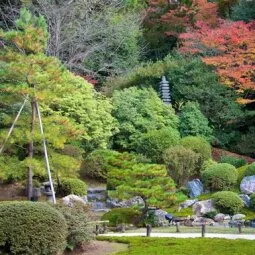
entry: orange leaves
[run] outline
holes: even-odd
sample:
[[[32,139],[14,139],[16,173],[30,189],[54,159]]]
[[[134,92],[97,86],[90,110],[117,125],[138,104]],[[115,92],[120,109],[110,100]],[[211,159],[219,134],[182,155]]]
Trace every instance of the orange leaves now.
[[[247,24],[241,21],[237,22],[224,21],[219,19],[219,26],[215,28],[211,28],[203,22],[196,23],[196,28],[191,30],[189,33],[184,33],[180,35],[182,46],[179,50],[184,53],[200,53],[204,55],[203,60],[206,64],[215,66],[222,82],[240,91],[251,90],[249,89],[255,90],[255,21]]]

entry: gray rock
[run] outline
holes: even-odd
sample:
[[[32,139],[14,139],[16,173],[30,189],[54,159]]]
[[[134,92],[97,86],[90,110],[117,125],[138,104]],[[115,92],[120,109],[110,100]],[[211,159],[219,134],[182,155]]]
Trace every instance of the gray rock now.
[[[250,194],[255,193],[255,175],[251,176],[244,177],[240,185],[240,189],[242,193],[246,194]]]
[[[187,188],[189,191],[189,196],[192,198],[197,197],[203,193],[204,191],[204,187],[202,183],[199,179],[195,179],[187,183]]]
[[[240,194],[242,195],[239,195],[242,200],[243,200],[245,207],[250,207],[250,197],[249,196],[245,194]]]
[[[244,214],[237,214],[233,216],[232,219],[233,221],[237,221],[244,220],[245,216]]]
[[[214,217],[214,221],[219,222],[223,222],[225,219],[225,214],[220,213],[218,214]]]
[[[72,206],[76,203],[80,203],[86,205],[87,203],[87,199],[85,196],[84,198],[82,197],[77,196],[77,195],[72,194],[67,196],[66,196],[62,198],[63,204],[64,204],[70,207],[74,207]]]
[[[231,219],[230,215],[225,215],[224,220],[226,221],[231,220]]]
[[[181,211],[181,209],[187,208],[191,206],[199,200],[195,199],[193,200],[187,200],[179,205],[179,209],[177,210]]]
[[[138,196],[137,196],[130,199],[121,201],[117,199],[109,198],[107,200],[107,207],[112,208],[126,208],[136,206],[143,208],[145,206],[144,202],[142,198]]]
[[[201,217],[196,217],[192,223],[193,226],[202,226],[200,225],[204,224],[212,226],[215,224],[215,221],[209,218]]]
[[[213,202],[210,198],[209,200],[205,200],[196,202],[193,206],[192,208],[193,212],[195,212],[197,216],[201,216],[205,214],[210,212],[215,211],[215,209],[213,205]]]
[[[168,226],[169,225],[169,221],[165,219],[165,215],[168,214],[167,212],[160,209],[159,210],[155,210],[154,215],[154,223],[156,227]]]

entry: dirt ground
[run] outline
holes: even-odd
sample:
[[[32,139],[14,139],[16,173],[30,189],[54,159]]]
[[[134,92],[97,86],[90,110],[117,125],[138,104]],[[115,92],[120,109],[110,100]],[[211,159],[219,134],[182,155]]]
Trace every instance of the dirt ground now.
[[[71,252],[67,252],[63,255],[112,255],[118,252],[127,250],[128,249],[128,245],[126,244],[117,243],[104,241],[93,241],[83,246],[82,249]]]

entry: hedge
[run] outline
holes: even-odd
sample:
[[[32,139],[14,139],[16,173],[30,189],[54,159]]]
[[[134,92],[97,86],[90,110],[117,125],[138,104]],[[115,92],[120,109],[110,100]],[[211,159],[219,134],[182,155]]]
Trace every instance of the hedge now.
[[[213,200],[216,208],[222,213],[233,215],[239,212],[243,208],[244,204],[242,200],[236,193],[229,191],[222,191],[214,194],[212,197]]]
[[[68,195],[73,194],[80,196],[83,196],[87,194],[87,186],[85,182],[79,179],[73,178],[63,178],[60,185],[60,191],[64,196]]]
[[[66,246],[67,226],[64,218],[62,214],[48,204],[39,202],[36,203],[32,202],[16,202],[6,202],[0,203],[0,254],[7,254],[46,255],[53,255],[62,252]]]

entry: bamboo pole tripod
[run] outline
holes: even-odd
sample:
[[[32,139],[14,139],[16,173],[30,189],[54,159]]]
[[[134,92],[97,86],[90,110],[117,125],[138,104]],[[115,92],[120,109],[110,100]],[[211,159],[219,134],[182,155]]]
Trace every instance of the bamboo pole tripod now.
[[[44,155],[46,167],[47,172],[51,190],[52,192],[52,200],[54,204],[56,203],[56,199],[55,195],[54,186],[52,180],[51,172],[50,167],[48,155],[46,140],[44,134],[43,124],[40,109],[37,100],[35,100],[35,104],[36,112],[38,117],[40,129],[40,132],[42,136],[42,142]],[[29,97],[27,94],[26,96],[23,103],[20,108],[13,122],[1,147],[0,148],[0,154],[2,153],[8,140],[11,135],[18,120],[29,98]]]

